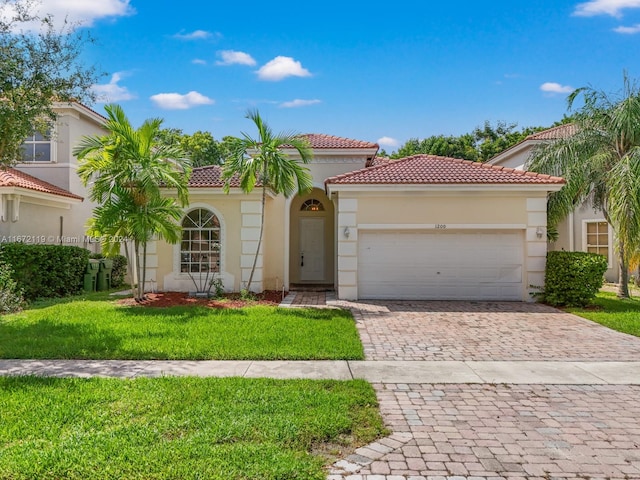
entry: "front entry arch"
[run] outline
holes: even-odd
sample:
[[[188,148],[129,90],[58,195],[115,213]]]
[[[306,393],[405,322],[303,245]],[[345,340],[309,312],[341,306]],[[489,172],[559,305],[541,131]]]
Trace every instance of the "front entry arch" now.
[[[321,284],[333,285],[334,277],[334,210],[333,203],[322,190],[314,188],[310,193],[296,197],[292,200],[290,208],[290,252],[289,271],[291,283]]]

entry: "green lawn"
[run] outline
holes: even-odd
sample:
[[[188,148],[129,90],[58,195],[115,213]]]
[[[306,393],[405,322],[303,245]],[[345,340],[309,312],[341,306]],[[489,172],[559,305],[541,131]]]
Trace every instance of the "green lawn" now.
[[[614,330],[626,333],[640,337],[640,299],[634,298],[627,300],[618,299],[614,293],[606,292],[599,292],[594,302],[593,306],[586,308],[568,308],[567,311],[596,322]]]
[[[341,449],[363,445],[386,433],[377,409],[376,396],[371,386],[363,381],[324,381],[223,378],[165,378],[125,380],[109,379],[63,379],[28,377],[0,377],[0,478],[13,480],[32,479],[142,479],[146,480],[167,479],[274,479],[323,479],[327,473],[322,469],[342,454]]]
[[[214,309],[203,307],[184,307],[156,308],[118,305],[113,299],[105,299],[104,295],[93,296],[39,303],[20,313],[0,316],[0,358],[67,359],[184,359],[194,360],[215,359],[221,360],[238,359],[274,360],[279,359],[363,359],[364,355],[353,318],[349,312],[336,309],[286,309],[275,307],[254,306],[241,309]]]

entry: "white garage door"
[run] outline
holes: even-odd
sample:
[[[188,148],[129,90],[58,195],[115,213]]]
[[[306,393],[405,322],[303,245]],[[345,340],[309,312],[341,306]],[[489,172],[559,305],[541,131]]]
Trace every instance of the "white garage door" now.
[[[523,300],[523,233],[514,231],[502,232],[416,232],[360,231],[359,236],[358,269],[358,297],[364,299],[486,300]]]

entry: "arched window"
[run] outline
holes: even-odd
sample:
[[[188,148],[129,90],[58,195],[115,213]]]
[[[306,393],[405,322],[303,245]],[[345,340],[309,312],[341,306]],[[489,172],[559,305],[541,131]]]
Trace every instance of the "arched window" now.
[[[300,209],[302,211],[324,211],[324,208],[323,203],[316,199],[309,199],[303,203]]]
[[[184,273],[220,272],[220,222],[213,212],[200,208],[189,212],[182,222],[182,237],[180,253],[180,271]]]

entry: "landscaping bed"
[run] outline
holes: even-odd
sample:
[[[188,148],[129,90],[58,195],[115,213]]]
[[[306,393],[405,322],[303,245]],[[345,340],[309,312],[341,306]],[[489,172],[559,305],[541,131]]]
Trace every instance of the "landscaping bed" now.
[[[220,298],[206,298],[196,297],[184,292],[169,292],[147,293],[145,301],[137,302],[132,298],[126,298],[118,301],[119,304],[132,306],[139,305],[151,307],[195,306],[204,306],[214,308],[241,308],[249,306],[261,305],[268,306],[276,306],[280,304],[283,299],[283,291],[265,291],[259,294],[252,294],[249,298],[244,298],[238,293],[229,293],[225,294]]]

